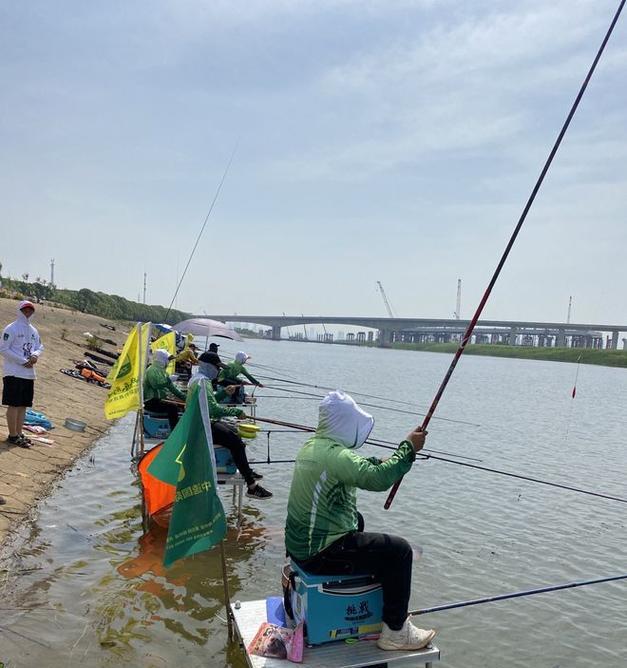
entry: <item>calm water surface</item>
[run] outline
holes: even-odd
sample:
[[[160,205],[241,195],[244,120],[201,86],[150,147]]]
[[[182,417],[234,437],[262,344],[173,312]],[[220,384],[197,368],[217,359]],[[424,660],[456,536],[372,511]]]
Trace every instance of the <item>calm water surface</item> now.
[[[35,522],[23,527],[13,554],[4,554],[0,574],[0,660],[7,666],[143,666],[245,666],[236,648],[227,648],[219,554],[217,550],[182,561],[166,571],[161,564],[165,535],[156,531],[142,536],[139,491],[129,465],[131,418],[114,426],[57,486],[53,494],[39,506]],[[414,568],[412,609],[545,585],[627,572],[625,533],[627,505],[493,475],[446,463],[431,461],[418,463],[405,480],[391,511],[382,511],[384,494],[361,493],[360,505],[369,529],[399,533],[425,552]],[[627,395],[627,370],[582,366],[575,401],[570,398],[576,365],[480,357],[462,358],[437,415],[480,424],[479,428],[436,420],[431,423],[427,446],[482,459],[484,465],[626,497],[625,399]],[[627,667],[627,584],[618,582],[419,617],[421,623],[438,627],[444,667]],[[244,345],[255,361],[274,370],[252,369],[253,373],[300,380],[408,401],[425,410],[448,364],[449,355],[297,343],[251,341]],[[229,493],[222,491],[231,526],[226,547],[232,598],[246,600],[278,594],[283,550],[283,529],[291,463],[260,467],[275,498],[263,503],[245,500],[243,531],[238,535]],[[317,402],[306,397],[299,399],[260,399],[259,415],[314,425]],[[399,441],[414,424],[412,416],[370,408],[376,418],[374,437]],[[304,439],[299,434],[272,434],[272,457],[291,458]],[[252,458],[265,456],[265,435],[251,443]],[[220,350],[233,355],[237,344],[226,342]],[[284,390],[261,390],[260,394],[287,395]],[[368,446],[363,454],[383,453]]]

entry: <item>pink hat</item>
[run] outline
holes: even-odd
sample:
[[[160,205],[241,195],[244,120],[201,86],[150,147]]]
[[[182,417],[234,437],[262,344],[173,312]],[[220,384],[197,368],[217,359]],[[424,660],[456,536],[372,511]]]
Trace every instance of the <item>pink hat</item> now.
[[[26,308],[31,308],[35,311],[35,305],[31,302],[27,300],[23,300],[19,303],[18,310],[20,310],[21,311]]]

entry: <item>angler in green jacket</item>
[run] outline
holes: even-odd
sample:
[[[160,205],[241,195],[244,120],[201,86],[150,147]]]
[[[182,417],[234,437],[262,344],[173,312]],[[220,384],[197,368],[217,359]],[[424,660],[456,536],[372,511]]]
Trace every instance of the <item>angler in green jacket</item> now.
[[[288,502],[285,541],[287,552],[305,571],[316,574],[372,573],[381,584],[383,591],[383,629],[377,644],[383,650],[417,650],[427,645],[437,632],[416,628],[408,618],[413,553],[410,544],[401,537],[363,531],[363,520],[357,510],[355,490],[385,491],[410,470],[415,459],[415,453],[424,447],[426,433],[417,428],[406,437],[387,461],[359,456],[355,451],[367,440],[375,420],[359,407],[349,395],[336,391],[328,394],[320,404],[318,425],[315,435],[306,442],[297,455]]]
[[[152,363],[146,370],[143,387],[144,399],[144,409],[156,413],[166,413],[172,431],[178,422],[178,409],[176,405],[165,400],[171,395],[184,401],[187,396],[176,387],[167,373],[166,368],[169,361],[169,353],[164,349],[157,349],[154,353],[154,358]]]
[[[259,387],[264,386],[248,372],[244,365],[250,357],[244,352],[239,351],[235,356],[235,360],[227,364],[220,370],[218,378],[218,385],[224,387],[231,385],[238,385],[237,391],[231,397],[229,401],[232,403],[244,403],[245,399],[245,394],[244,389],[241,384],[240,374],[244,376],[253,384]]]
[[[245,418],[246,414],[240,409],[220,405],[216,399],[211,381],[217,376],[218,370],[213,364],[201,362],[198,369],[191,378],[188,385],[188,403],[197,391],[196,386],[204,386],[205,390],[211,423],[212,439],[215,445],[225,447],[230,451],[236,466],[247,484],[247,497],[264,500],[274,495],[257,482],[264,476],[251,469],[246,453],[245,444],[240,436],[226,425],[220,422],[220,418],[227,417]],[[227,393],[221,389],[216,394]]]

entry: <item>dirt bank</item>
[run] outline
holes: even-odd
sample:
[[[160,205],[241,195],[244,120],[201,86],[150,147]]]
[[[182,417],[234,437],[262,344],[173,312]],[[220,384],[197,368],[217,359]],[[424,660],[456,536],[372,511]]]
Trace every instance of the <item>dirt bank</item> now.
[[[35,442],[31,449],[25,449],[5,443],[7,434],[6,409],[0,407],[0,495],[6,499],[6,505],[0,505],[0,545],[6,540],[11,531],[29,512],[36,501],[46,494],[51,484],[89,445],[103,434],[112,424],[104,418],[103,406],[107,391],[99,386],[59,373],[60,368],[74,368],[73,360],[81,360],[86,349],[83,333],[88,332],[121,344],[126,336],[126,328],[102,318],[40,304],[32,320],[40,333],[45,349],[36,367],[35,398],[33,408],[46,414],[56,426],[45,436],[55,441],[49,446]],[[0,299],[0,330],[16,317],[17,300]],[[73,432],[63,426],[66,417],[73,417],[86,422],[88,426],[84,433]],[[102,323],[116,325],[115,332],[102,327]]]

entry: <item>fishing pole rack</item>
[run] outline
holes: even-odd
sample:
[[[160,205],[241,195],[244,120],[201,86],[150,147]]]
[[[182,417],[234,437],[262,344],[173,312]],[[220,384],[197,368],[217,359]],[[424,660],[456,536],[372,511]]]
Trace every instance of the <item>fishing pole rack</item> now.
[[[432,668],[434,662],[440,661],[440,650],[435,644],[418,651],[385,651],[378,648],[374,640],[360,640],[355,642],[338,641],[312,647],[305,646],[303,661],[299,664],[305,668],[416,668],[421,667]],[[265,599],[245,602],[236,601],[230,605],[230,612],[233,619],[236,638],[244,654],[249,668],[285,668],[286,664],[284,660],[258,656],[249,653],[247,649],[258,630],[261,623],[266,620],[267,613]]]

